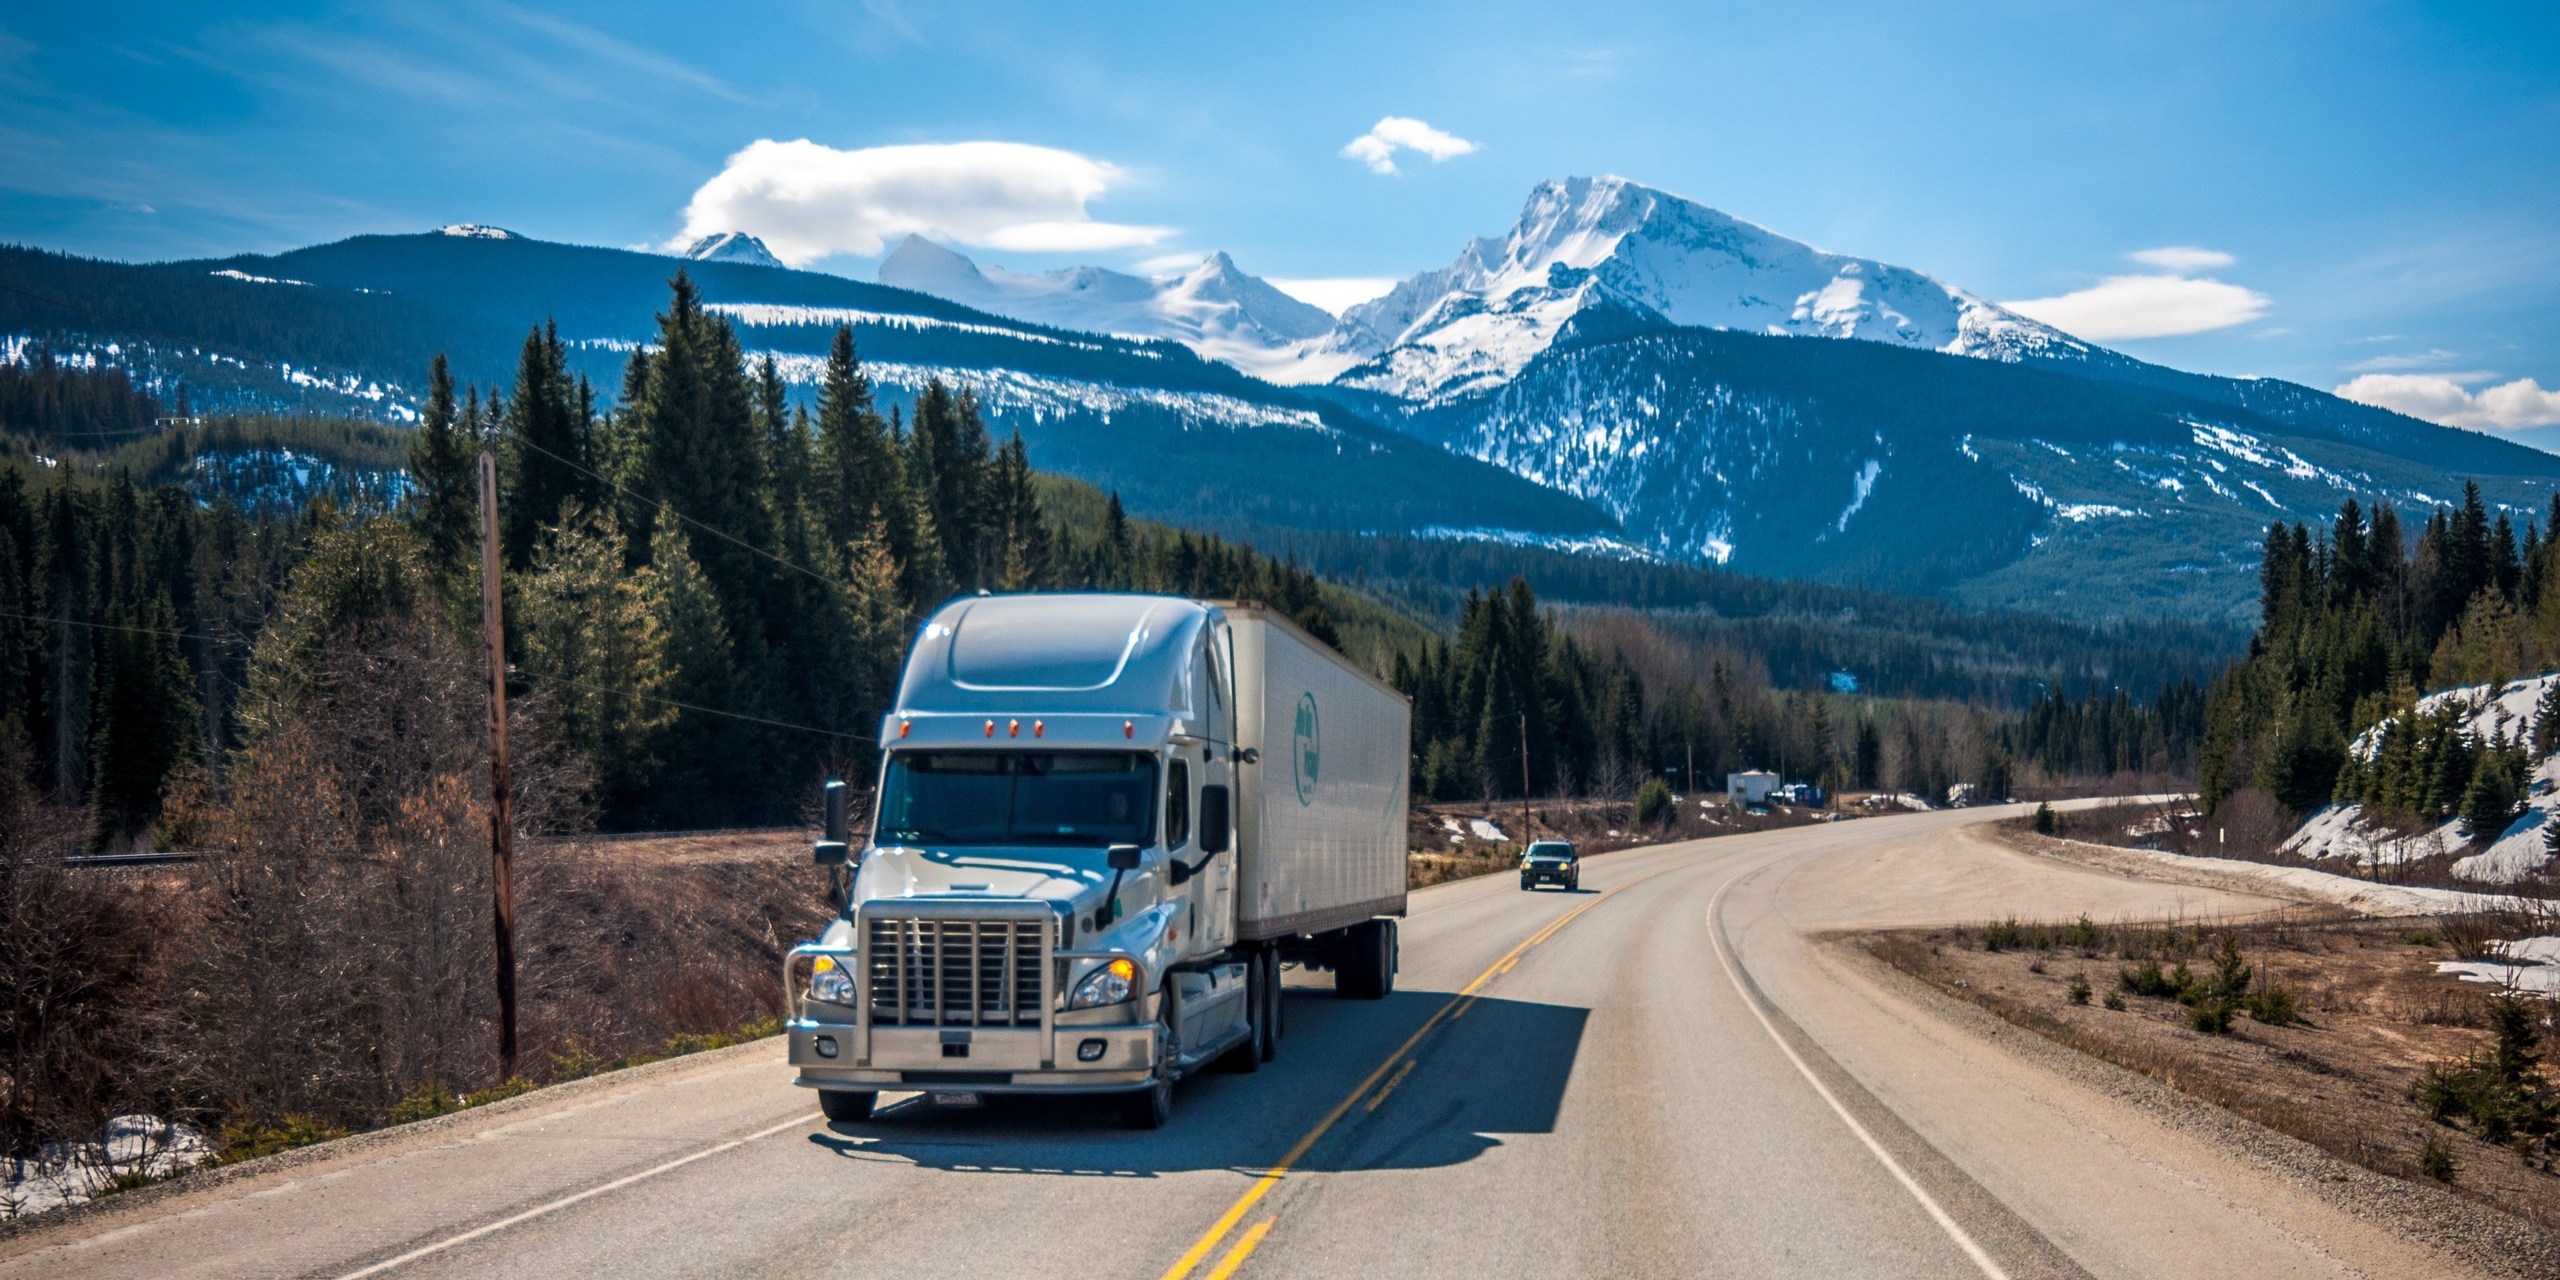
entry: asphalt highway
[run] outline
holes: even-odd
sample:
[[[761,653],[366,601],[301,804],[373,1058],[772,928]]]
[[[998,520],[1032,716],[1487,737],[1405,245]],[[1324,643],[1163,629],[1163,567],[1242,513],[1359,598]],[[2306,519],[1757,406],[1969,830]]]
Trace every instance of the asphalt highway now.
[[[1337,1001],[1322,978],[1293,977],[1280,1060],[1252,1075],[1205,1075],[1183,1083],[1166,1130],[1126,1132],[1106,1102],[1018,1100],[965,1109],[892,1094],[871,1123],[829,1126],[765,1042],[564,1086],[454,1117],[253,1165],[0,1242],[0,1276],[1082,1276],[1220,1280],[1231,1276],[2419,1276],[2463,1274],[2450,1260],[2341,1209],[2311,1188],[1993,1035],[1823,934],[1848,928],[2008,916],[2138,918],[2246,913],[2275,904],[2213,890],[2118,878],[2013,852],[1968,829],[1988,815],[1977,811],[1871,819],[1610,854],[1586,863],[1582,892],[1522,892],[1503,875],[1415,893],[1397,992],[1384,1002]]]

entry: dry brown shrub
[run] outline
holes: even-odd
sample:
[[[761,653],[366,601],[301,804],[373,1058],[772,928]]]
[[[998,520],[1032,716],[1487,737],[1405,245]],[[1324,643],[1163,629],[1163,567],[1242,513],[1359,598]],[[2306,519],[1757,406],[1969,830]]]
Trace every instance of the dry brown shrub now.
[[[135,892],[120,872],[64,866],[63,855],[80,847],[88,826],[84,813],[40,802],[25,785],[16,762],[0,758],[0,1155],[32,1157],[44,1143],[94,1135],[109,1115],[150,1108],[159,1091],[149,1068],[143,1011],[153,997],[163,919],[155,896]]]

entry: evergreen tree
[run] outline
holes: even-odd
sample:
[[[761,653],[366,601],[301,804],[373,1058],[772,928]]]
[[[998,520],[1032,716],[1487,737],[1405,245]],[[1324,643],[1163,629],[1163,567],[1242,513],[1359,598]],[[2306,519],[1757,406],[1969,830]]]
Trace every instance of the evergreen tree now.
[[[985,500],[998,557],[990,585],[1002,591],[1029,591],[1047,585],[1051,577],[1051,542],[1023,439],[1016,432],[1002,449],[988,475],[988,493]]]
[[[459,579],[470,564],[477,537],[478,489],[475,442],[470,437],[477,424],[457,412],[453,383],[445,357],[439,353],[431,364],[427,400],[409,454],[409,509],[428,563],[439,573]]]
[[[592,511],[601,497],[601,486],[591,477],[598,464],[580,385],[571,381],[556,324],[547,323],[529,334],[521,350],[513,398],[505,408],[501,457],[507,482],[500,506],[502,545],[508,565],[525,565],[542,528],[558,525],[572,505]]]
[[[609,519],[572,506],[562,524],[546,530],[510,600],[519,637],[515,649],[521,669],[544,684],[553,701],[556,739],[588,762],[597,788],[596,799],[607,816],[628,813],[643,802],[660,761],[660,739],[677,714],[662,698],[671,677],[664,603],[654,569],[628,570],[626,541]]]

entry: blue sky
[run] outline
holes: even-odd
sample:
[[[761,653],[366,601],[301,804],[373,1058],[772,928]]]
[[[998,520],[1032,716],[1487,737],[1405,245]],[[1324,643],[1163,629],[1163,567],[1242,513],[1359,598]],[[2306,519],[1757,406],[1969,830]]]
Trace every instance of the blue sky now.
[[[2044,300],[2073,324],[2109,329],[2111,346],[2181,367],[2367,388],[2448,422],[2507,429],[2560,423],[2560,195],[2560,6],[2346,4],[2073,6],[1462,4],[1224,6],[1107,3],[726,5],[437,3],[80,6],[39,1],[0,12],[0,238],[127,260],[222,254],[473,219],[580,243],[664,244],[698,217],[797,206],[797,257],[866,278],[865,228],[930,226],[982,261],[1029,269],[1083,260],[1127,268],[1225,248],[1249,271],[1288,281],[1392,278],[1446,263],[1467,236],[1501,231],[1538,178],[1612,171],[1681,193],[1824,247],[1909,265],[1996,300]],[[1428,125],[1385,134],[1436,146],[1345,148],[1389,117]]]

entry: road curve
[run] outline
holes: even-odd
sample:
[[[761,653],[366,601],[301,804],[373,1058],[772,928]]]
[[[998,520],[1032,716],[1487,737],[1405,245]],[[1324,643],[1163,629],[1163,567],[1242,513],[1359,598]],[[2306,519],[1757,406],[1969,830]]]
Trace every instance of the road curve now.
[[[0,1276],[1059,1275],[1220,1280],[1229,1275],[2208,1276],[2460,1276],[2452,1261],[2351,1215],[2279,1173],[1952,1019],[1908,984],[1816,936],[1830,929],[2004,916],[2195,917],[2263,909],[2267,900],[2108,875],[2020,855],[1967,830],[1983,811],[1882,818],[1630,851],[1590,861],[1581,894],[1523,893],[1501,876],[1415,893],[1398,993],[1383,1002],[1337,1001],[1314,983],[1290,996],[1281,1062],[1257,1074],[1186,1081],[1167,1130],[1123,1132],[1104,1103],[1015,1100],[976,1110],[900,1102],[864,1126],[827,1126],[767,1042],[577,1083],[477,1111],[194,1180],[0,1242]]]

